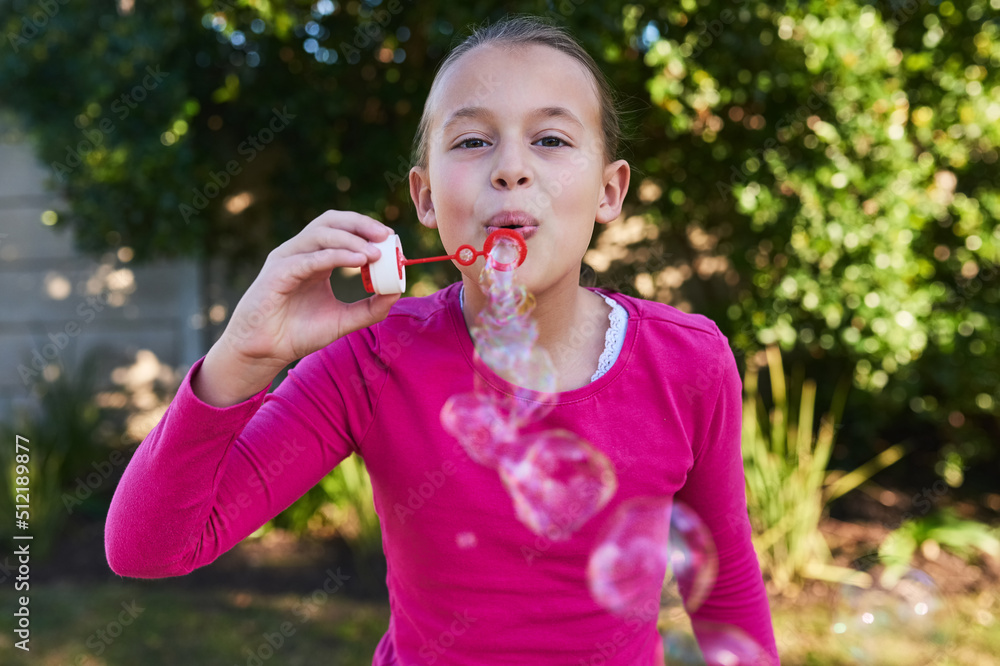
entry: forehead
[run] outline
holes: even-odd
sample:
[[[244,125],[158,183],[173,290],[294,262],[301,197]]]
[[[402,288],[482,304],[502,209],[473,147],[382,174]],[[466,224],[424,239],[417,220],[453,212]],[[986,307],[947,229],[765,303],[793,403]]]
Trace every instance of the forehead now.
[[[429,101],[433,127],[439,128],[457,112],[469,108],[485,108],[502,117],[516,116],[540,108],[566,108],[594,132],[599,129],[600,111],[595,82],[585,65],[567,54],[548,46],[530,44],[514,46],[486,45],[466,53],[441,74]]]

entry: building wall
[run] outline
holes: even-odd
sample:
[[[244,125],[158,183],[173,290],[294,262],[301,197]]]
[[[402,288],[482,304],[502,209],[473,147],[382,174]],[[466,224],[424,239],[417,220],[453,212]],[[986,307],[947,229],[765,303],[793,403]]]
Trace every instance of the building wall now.
[[[141,266],[132,265],[128,248],[111,249],[100,256],[87,256],[75,250],[70,233],[58,231],[42,222],[43,212],[65,208],[58,195],[45,186],[51,171],[34,156],[30,143],[9,114],[0,114],[0,421],[9,421],[18,405],[33,410],[38,380],[73,370],[87,351],[98,350],[102,368],[97,384],[110,386],[114,367],[134,364],[141,351],[182,374],[206,351],[205,310],[201,290],[203,266],[193,260],[163,261]]]

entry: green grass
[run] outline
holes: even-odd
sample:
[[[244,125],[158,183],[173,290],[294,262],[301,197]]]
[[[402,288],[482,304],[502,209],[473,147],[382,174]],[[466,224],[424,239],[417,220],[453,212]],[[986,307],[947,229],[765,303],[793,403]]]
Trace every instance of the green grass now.
[[[247,666],[251,651],[266,643],[263,635],[281,631],[282,623],[293,630],[274,653],[256,663],[262,666],[327,664],[369,666],[376,644],[388,626],[388,604],[359,602],[335,593],[313,602],[308,595],[206,590],[168,587],[163,581],[148,583],[127,581],[101,584],[56,584],[31,589],[31,654],[13,648],[12,617],[15,602],[9,587],[0,596],[0,606],[6,619],[0,638],[0,663],[9,666],[203,666]],[[1000,651],[1000,596],[994,591],[946,599],[946,610],[932,640],[921,640],[904,626],[863,662],[849,655],[841,639],[831,632],[831,604],[819,600],[809,604],[775,603],[773,609],[774,623],[783,665],[838,666],[861,663],[871,666],[973,666],[993,664]],[[143,610],[99,656],[93,646],[102,644],[95,633],[108,627],[133,599]]]
[[[988,591],[976,596],[950,597],[945,600],[940,622],[930,635],[921,635],[912,627],[901,624],[891,636],[881,638],[864,659],[854,657],[848,652],[845,640],[832,632],[832,609],[826,603],[774,605],[772,614],[783,665],[824,666],[846,666],[862,663],[868,666],[986,666],[998,663],[996,655],[1000,654],[1000,598],[995,591]]]
[[[315,601],[307,595],[264,595],[252,592],[196,591],[126,582],[98,585],[62,584],[32,588],[30,595],[31,629],[30,654],[14,647],[11,616],[16,603],[9,588],[0,597],[6,622],[0,636],[0,663],[10,666],[160,666],[245,666],[251,654],[266,642],[263,634],[279,635],[284,622],[286,634],[280,647],[260,663],[295,666],[321,663],[369,666],[376,645],[388,626],[389,608],[385,603],[362,603],[333,594],[319,593]],[[118,617],[132,600],[143,609],[111,644],[104,644],[95,632],[99,630],[116,634]],[[269,648],[265,647],[258,656],[267,656]]]

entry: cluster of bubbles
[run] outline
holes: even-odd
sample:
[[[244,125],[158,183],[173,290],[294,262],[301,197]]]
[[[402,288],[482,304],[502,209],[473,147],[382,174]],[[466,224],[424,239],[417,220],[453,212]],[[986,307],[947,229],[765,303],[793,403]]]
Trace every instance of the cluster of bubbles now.
[[[843,585],[834,608],[831,631],[856,663],[873,664],[926,664],[935,662],[947,638],[941,631],[945,612],[939,589],[931,577],[920,569],[886,567],[881,576],[873,579],[865,586],[848,584]],[[915,645],[919,645],[919,654],[906,654]]]
[[[442,407],[441,423],[475,462],[496,470],[512,499],[518,519],[533,532],[555,541],[565,540],[608,504],[618,489],[613,463],[590,443],[563,428],[525,434],[521,429],[549,413],[557,377],[548,353],[536,345],[538,331],[530,314],[535,304],[533,296],[514,280],[515,246],[503,240],[493,248],[479,279],[488,301],[470,329],[478,357],[511,385],[510,393],[492,390],[477,373],[474,391],[453,396]],[[692,509],[667,497],[639,497],[625,501],[602,528],[588,562],[587,579],[592,599],[613,614],[656,622],[665,606],[695,612],[709,596],[718,572],[718,559],[711,533]],[[665,657],[670,665],[745,666],[770,663],[757,643],[735,626],[696,622],[697,643],[690,634],[668,629],[663,635]],[[464,531],[455,538],[460,548],[476,547],[475,536]]]
[[[607,610],[624,618],[652,621],[665,616],[669,622],[662,632],[665,659],[670,666],[755,666],[772,662],[760,645],[741,629],[732,625],[695,620],[693,628],[698,638],[670,622],[697,611],[708,597],[716,581],[718,570],[718,556],[710,530],[690,507],[671,498],[657,497],[637,497],[624,502],[604,527],[588,562],[588,579],[592,597]]]
[[[535,304],[533,296],[521,284],[515,284],[513,267],[517,249],[511,241],[501,240],[493,248],[479,277],[488,301],[470,330],[478,358],[512,385],[513,393],[491,390],[477,374],[474,391],[452,396],[441,409],[442,427],[456,438],[474,461],[497,471],[511,498],[519,521],[535,533],[556,541],[565,540],[608,503],[618,488],[612,461],[587,441],[562,428],[523,434],[524,426],[539,419],[551,410],[550,396],[556,389],[556,373],[549,354],[535,344],[539,333],[530,314]]]

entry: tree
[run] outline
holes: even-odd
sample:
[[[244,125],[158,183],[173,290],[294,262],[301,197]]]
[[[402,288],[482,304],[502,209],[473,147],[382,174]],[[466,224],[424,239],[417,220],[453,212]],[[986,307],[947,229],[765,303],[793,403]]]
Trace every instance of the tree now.
[[[651,42],[644,61],[655,70],[647,85],[657,110],[647,118],[646,137],[661,129],[664,140],[644,159],[652,184],[644,216],[656,225],[662,246],[695,246],[689,260],[700,278],[697,309],[730,319],[734,345],[749,353],[775,341],[787,352],[826,361],[812,364],[814,374],[831,377],[836,367],[853,366],[855,385],[863,390],[852,411],[865,425],[886,424],[887,413],[900,424],[894,436],[919,438],[931,432],[955,486],[969,461],[995,455],[1000,376],[997,360],[1000,241],[997,156],[1000,139],[1000,46],[995,8],[983,0],[959,9],[950,2],[896,4],[789,2],[782,7],[761,3],[689,3],[661,12],[648,24],[663,35]],[[654,297],[670,289],[670,273],[662,273],[646,287]],[[735,291],[735,302],[725,297],[727,285]],[[925,458],[927,472],[939,461]]]
[[[132,247],[138,261],[170,255],[227,256],[236,264],[259,265],[265,254],[327,208],[359,210],[395,225],[414,254],[438,251],[437,237],[416,224],[406,186],[410,145],[435,66],[470,24],[501,17],[510,9],[549,16],[576,34],[621,91],[636,138],[625,155],[636,168],[624,221],[601,232],[587,257],[603,284],[701,312],[718,321],[740,355],[756,353],[772,341],[803,362],[822,387],[848,367],[859,390],[847,410],[845,465],[869,457],[879,438],[922,440],[924,474],[943,462],[955,484],[971,461],[995,459],[1000,406],[998,247],[1000,113],[998,0],[953,2],[758,2],[754,0],[617,3],[561,0],[531,2],[415,3],[410,0],[275,2],[189,0],[140,6],[116,16],[108,6],[71,0],[63,3],[8,2],[0,76],[3,99],[22,113],[70,206],[58,219],[88,252],[119,244]],[[429,264],[424,277],[438,286],[456,278],[452,266]]]

